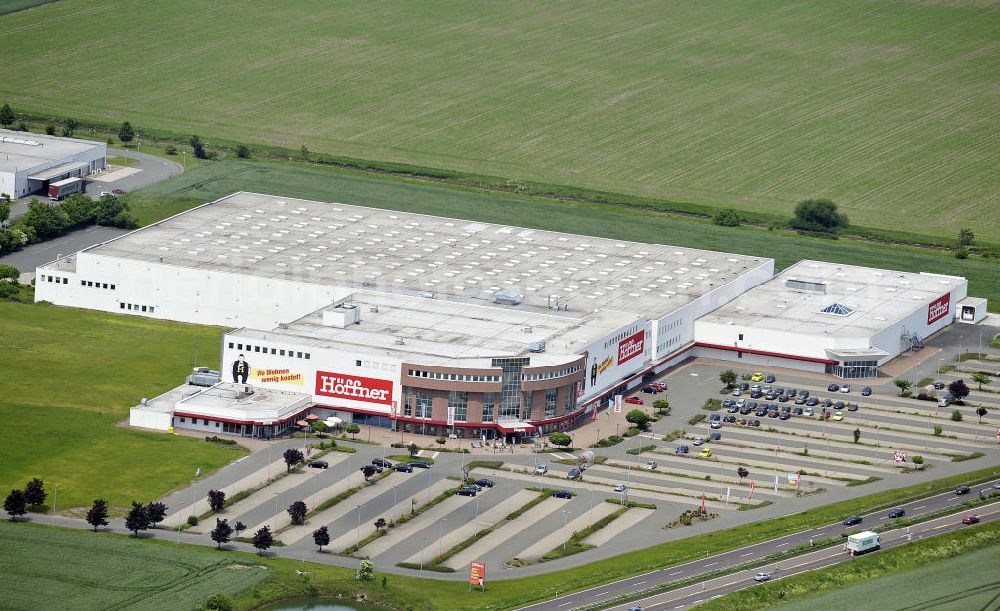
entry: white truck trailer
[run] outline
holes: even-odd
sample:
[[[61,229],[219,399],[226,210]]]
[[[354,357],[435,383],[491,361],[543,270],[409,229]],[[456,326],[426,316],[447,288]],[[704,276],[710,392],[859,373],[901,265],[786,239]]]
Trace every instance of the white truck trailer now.
[[[855,556],[880,549],[880,539],[879,534],[871,531],[866,531],[860,533],[849,535],[847,539],[846,550],[851,552],[852,556]]]

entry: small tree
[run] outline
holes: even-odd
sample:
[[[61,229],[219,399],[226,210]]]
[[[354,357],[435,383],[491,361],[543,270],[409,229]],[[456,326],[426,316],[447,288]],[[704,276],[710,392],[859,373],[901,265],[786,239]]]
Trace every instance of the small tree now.
[[[210,533],[211,539],[217,543],[217,549],[221,549],[221,544],[230,542],[233,532],[233,528],[228,523],[227,519],[217,519],[216,526]]]
[[[216,513],[222,511],[224,508],[226,495],[224,491],[220,490],[210,490],[208,493],[208,499],[211,510]]]
[[[345,430],[348,433],[352,435],[352,439],[355,439],[357,434],[360,433],[360,426],[354,423],[349,423],[351,424],[346,425]]]
[[[662,399],[658,399],[653,402],[653,408],[659,413],[663,415],[669,415],[670,411],[670,405],[668,400]]]
[[[374,579],[374,564],[369,560],[361,560],[359,569],[356,574],[356,580],[369,581]]]
[[[271,532],[269,526],[263,526],[252,536],[252,544],[258,551],[258,555],[262,555],[263,551],[269,549],[273,544],[274,540]]]
[[[120,141],[124,143],[130,142],[135,138],[135,133],[129,121],[126,121],[121,124],[118,135]]]
[[[986,374],[979,372],[973,373],[971,377],[974,382],[978,383],[978,390],[982,391],[982,384],[988,384],[991,382],[991,378]]]
[[[550,434],[549,437],[549,441],[556,446],[567,447],[572,444],[572,438],[566,433],[557,431]]]
[[[315,421],[310,424],[310,429],[314,432],[319,433],[323,433],[327,432],[329,428],[325,422],[319,421]]]
[[[923,465],[925,461],[923,456],[919,455],[915,455],[914,457],[913,455],[912,461],[915,465],[919,466]]]
[[[414,443],[411,442],[407,447],[410,458],[415,458],[419,451],[418,446]]]
[[[8,127],[12,125],[15,121],[15,116],[9,104],[5,103],[0,109],[0,124],[4,127]]]
[[[954,421],[959,422],[963,420],[963,416],[960,410],[956,408],[957,409],[954,409],[951,415],[951,420]]]
[[[743,479],[749,476],[749,472],[745,467],[741,466],[737,468],[737,474],[739,478],[741,483]]]
[[[212,611],[232,611],[232,601],[225,593],[214,593],[207,598],[205,605],[205,609]]]
[[[10,494],[5,498],[4,509],[9,515],[11,521],[15,521],[18,516],[25,515],[27,508],[26,494],[21,490],[11,490]]]
[[[318,546],[318,551],[322,552],[322,548],[330,543],[330,537],[327,526],[322,526],[313,532],[314,543]]]
[[[237,521],[234,526],[234,531],[237,535],[243,531],[246,530],[247,526],[243,523],[241,521]]]
[[[288,508],[287,511],[291,519],[292,524],[299,525],[303,523],[306,515],[308,512],[307,506],[302,500],[293,502]]]
[[[236,148],[236,153],[239,158],[249,158],[251,155],[251,151],[247,146],[243,145],[238,145]]]
[[[132,507],[126,517],[125,523],[127,530],[132,531],[133,535],[137,537],[140,530],[147,530],[149,527],[149,521],[146,507],[140,503],[133,501]]]
[[[284,451],[283,456],[284,460],[286,463],[286,472],[290,472],[292,468],[304,462],[304,456],[301,450],[290,448]]]
[[[900,396],[906,396],[906,394],[909,390],[913,383],[909,380],[901,378],[898,378],[893,381],[894,385],[900,389]]]
[[[979,406],[976,411],[977,415],[979,419],[979,424],[983,423],[982,422],[982,418],[986,416],[988,414],[988,410],[984,407],[983,406]]]
[[[796,206],[793,218],[790,223],[793,228],[805,231],[834,233],[841,227],[848,225],[848,220],[846,216],[837,212],[837,206],[832,201],[823,199],[807,200],[801,202]]]
[[[742,220],[741,216],[738,210],[731,208],[727,208],[718,211],[713,215],[712,220],[713,224],[721,226],[732,227],[740,226]]]
[[[974,233],[972,229],[968,227],[964,227],[959,230],[958,238],[959,244],[964,247],[970,246],[974,243],[975,237]]]
[[[854,441],[854,443],[858,443],[860,439],[861,435],[861,432],[859,428],[856,428],[853,433]]]
[[[938,425],[934,425],[933,428],[933,435],[936,436],[941,436],[943,432],[942,426]]]
[[[102,526],[106,526],[110,523],[107,518],[109,514],[107,501],[104,499],[95,499],[90,509],[86,515],[86,520],[93,528],[95,533]]]
[[[11,206],[10,203],[10,196],[6,193],[2,193],[0,196],[0,224],[2,224],[9,219]]]
[[[24,491],[26,503],[36,510],[44,503],[47,497],[44,487],[43,481],[37,478],[34,478],[27,483]]]
[[[645,430],[647,428],[650,418],[646,412],[638,409],[633,409],[627,413],[625,419],[641,430]]]
[[[167,511],[167,506],[161,502],[154,501],[147,504],[146,509],[148,522],[150,526],[154,526],[165,519]]]
[[[727,389],[731,389],[735,384],[737,380],[737,374],[733,371],[728,369],[721,372],[719,376],[720,381],[724,384]]]
[[[56,129],[54,125],[50,124],[46,125],[45,130],[46,135],[53,136],[57,135],[56,134]]]
[[[949,393],[958,401],[962,401],[969,395],[971,391],[962,379],[958,379],[948,384]]]
[[[367,481],[377,473],[377,469],[372,465],[366,465],[360,469],[363,474],[365,481]]]
[[[445,445],[447,440],[443,437],[437,437],[435,440],[436,443],[440,445]]]
[[[381,531],[386,529],[388,525],[386,520],[380,516],[374,523],[375,529]]]

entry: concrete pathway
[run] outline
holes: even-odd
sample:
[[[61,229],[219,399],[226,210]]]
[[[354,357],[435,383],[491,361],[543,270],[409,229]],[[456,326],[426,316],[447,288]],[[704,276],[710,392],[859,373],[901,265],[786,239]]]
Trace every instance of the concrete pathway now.
[[[707,486],[718,487],[719,483],[736,486],[746,482],[740,482],[739,477],[721,476],[717,473],[711,474],[711,480],[705,480],[703,474],[692,472],[695,477],[686,477],[663,472],[659,469],[652,471],[637,471],[633,468],[637,477],[654,478],[660,480],[685,484],[700,491]],[[601,466],[611,473],[615,479],[604,479],[590,474],[601,471],[600,467],[590,467],[587,471],[586,481],[592,481],[618,483],[626,483],[621,479],[625,476],[619,472],[626,471],[627,465],[609,460]],[[637,481],[631,486],[642,488],[651,488],[655,490],[658,486],[650,484],[646,481]],[[764,495],[779,496],[793,496],[792,493],[781,491],[776,494],[772,490]]]
[[[469,565],[471,561],[487,554],[492,550],[510,540],[513,533],[520,533],[547,516],[564,507],[566,499],[548,498],[507,524],[484,537],[476,544],[457,554],[445,562],[445,566],[458,570]]]
[[[314,503],[308,506],[310,510],[350,488],[362,485],[364,479],[364,475],[360,472],[352,472],[349,476],[338,481],[331,486],[319,490],[313,495]],[[291,525],[291,518],[287,511],[287,507],[279,505],[277,514],[272,513],[268,518],[249,528],[247,532],[254,532],[264,526],[270,526],[272,533],[281,531]],[[266,489],[274,495],[278,495],[302,484],[304,480],[295,481],[283,488],[278,487],[289,477],[287,477]],[[260,506],[268,501],[258,501],[254,506]],[[373,482],[372,487],[377,486]]]
[[[593,545],[598,547],[613,539],[619,534],[634,527],[654,513],[654,510],[643,508],[630,508],[621,516],[614,520],[603,528],[584,539],[582,543]]]
[[[533,543],[515,556],[520,559],[533,561],[538,559],[568,540],[572,534],[585,528],[591,523],[595,523],[619,509],[620,508],[608,503],[601,503],[593,508],[594,517],[592,521],[588,511],[570,521]]]
[[[454,495],[438,504],[406,523],[391,530],[389,535],[383,536],[362,549],[361,554],[368,557],[376,557],[391,548],[399,542],[408,538],[441,519],[447,517],[461,506],[474,501],[474,497]],[[486,490],[479,494],[487,494]]]

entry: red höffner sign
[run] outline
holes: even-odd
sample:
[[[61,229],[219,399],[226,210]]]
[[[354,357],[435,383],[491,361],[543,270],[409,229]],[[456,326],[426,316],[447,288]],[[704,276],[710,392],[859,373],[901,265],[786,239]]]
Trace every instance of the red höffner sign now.
[[[390,405],[392,401],[392,382],[388,380],[370,378],[323,371],[316,371],[316,381],[315,394],[328,397]]]
[[[620,365],[631,359],[644,353],[644,344],[645,330],[640,331],[620,341],[618,348],[618,355],[617,364]]]
[[[927,315],[927,324],[930,324],[940,319],[948,314],[950,310],[950,293],[947,293],[929,304]]]

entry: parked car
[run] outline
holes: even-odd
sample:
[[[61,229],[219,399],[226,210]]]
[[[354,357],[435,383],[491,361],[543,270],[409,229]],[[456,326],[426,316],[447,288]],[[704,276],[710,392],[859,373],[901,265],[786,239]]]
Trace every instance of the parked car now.
[[[710,432],[709,438],[714,441],[717,441],[721,439],[721,433],[717,431],[714,431]]]
[[[678,454],[688,454],[689,452],[689,447],[686,445],[681,445],[676,448],[675,449],[675,453]]]
[[[413,469],[409,464],[403,463],[395,465],[394,470],[400,472],[412,473]]]
[[[807,398],[811,395],[810,391],[804,389],[799,392],[799,396],[801,396]]]
[[[818,405],[819,401],[818,398],[814,397],[809,397],[809,398],[805,403],[805,405],[810,406],[814,406]]]
[[[852,515],[854,516],[850,516],[843,521],[843,525],[847,526],[851,526],[859,524],[863,521],[861,516]]]
[[[737,418],[733,415],[728,415],[724,417],[723,422],[728,423],[735,423]]]
[[[712,421],[717,421],[721,419],[721,415],[717,413],[714,413],[709,415],[709,420]]]
[[[795,415],[803,415],[805,410],[801,407],[795,407],[791,412]],[[807,408],[805,409],[810,409],[810,413],[811,412],[811,408]]]
[[[754,372],[751,376],[751,381],[755,382],[759,382],[763,381],[765,375],[761,372]]]
[[[542,475],[547,473],[547,465],[543,464],[541,464],[536,466],[535,470],[535,474]]]
[[[463,496],[476,496],[477,492],[476,488],[471,487],[469,486],[459,488],[455,494]]]
[[[112,193],[108,191],[100,191],[99,196],[101,198],[112,195]]]
[[[624,401],[626,403],[638,405],[644,405],[644,401],[638,397],[632,396],[631,397],[627,397]]]
[[[702,437],[698,436],[699,437],[695,437],[692,441],[692,445],[696,446],[700,446],[703,445],[704,441]]]
[[[781,412],[780,417],[779,415],[780,420],[787,420],[791,418],[791,414],[788,412]]]
[[[739,413],[743,415],[747,415],[751,413],[752,409],[748,406],[745,406],[739,410]]]
[[[941,390],[945,388],[945,383],[940,381],[937,381],[933,382],[933,387],[937,390]]]
[[[391,468],[393,467],[393,464],[389,461],[385,459],[381,458],[376,458],[371,461],[371,464],[378,467]]]
[[[763,417],[767,415],[767,409],[764,407],[760,407],[754,412],[755,416],[759,417]]]
[[[807,406],[802,411],[803,416],[812,417],[814,416],[814,411],[812,407]]]
[[[975,514],[969,514],[962,518],[962,523],[968,525],[976,524],[980,522],[980,518]]]
[[[614,490],[615,492],[619,492],[620,493],[625,491],[626,489],[626,485],[621,483],[619,483],[615,485]]]
[[[837,410],[841,410],[845,409],[846,405],[844,401],[836,401],[834,405],[835,409]]]
[[[774,375],[769,373],[765,375],[764,380],[767,383],[774,383],[776,379]]]
[[[643,464],[643,468],[647,470],[652,470],[656,469],[658,465],[655,461],[647,461],[647,462]]]
[[[861,395],[866,397],[872,395],[872,388],[867,386],[862,389],[861,394]]]
[[[660,392],[664,392],[669,389],[668,388],[667,384],[659,382],[658,382],[651,384]]]
[[[780,402],[786,402],[790,400],[789,396],[784,394],[780,394],[777,399]]]
[[[832,419],[834,421],[841,421],[845,418],[842,411],[837,411],[833,414]]]
[[[858,411],[859,407],[857,403],[848,403],[847,406],[848,411],[853,412],[854,412]]]
[[[431,467],[431,465],[428,461],[419,460],[417,461],[412,461],[409,463],[410,467],[427,469]]]
[[[788,389],[787,393],[789,397],[793,398],[797,396],[798,392],[796,388],[792,388]]]
[[[748,426],[753,427],[760,427],[762,422],[758,419],[748,420]]]
[[[699,454],[702,457],[711,457],[712,455],[712,449],[707,447],[701,450]]]
[[[727,411],[730,413],[736,413],[738,412],[740,408],[734,403],[729,406],[728,407]]]
[[[832,407],[833,403],[832,399],[826,398],[821,404],[821,406],[825,408],[830,407]]]
[[[962,495],[969,494],[971,489],[967,486],[961,486],[957,488],[956,487],[955,494],[958,495]]]
[[[485,487],[490,488],[494,487],[495,483],[493,480],[486,478],[480,478],[475,481],[475,484],[481,487]]]
[[[745,399],[741,398],[736,400],[736,405],[740,408],[742,409],[747,403]]]
[[[800,397],[802,396],[795,398],[795,404],[800,405],[808,404],[806,403],[810,400],[805,397]]]
[[[902,508],[897,508],[890,511],[886,516],[891,519],[900,518],[905,515],[905,510]]]
[[[749,382],[743,381],[739,383],[739,388],[744,391],[745,391],[749,390],[750,386]]]
[[[642,392],[644,393],[651,394],[655,394],[660,391],[658,391],[655,387],[651,385],[647,385],[642,388]]]
[[[582,475],[581,469],[573,468],[567,474],[567,478],[573,480],[579,479]]]
[[[851,389],[851,384],[845,384],[841,386],[840,387],[839,392],[844,393],[850,393]]]
[[[720,429],[722,425],[721,421],[717,420],[714,420],[710,422],[710,428],[715,429]]]
[[[321,460],[315,460],[308,463],[309,468],[327,469],[329,465],[327,461]]]
[[[116,188],[112,189],[112,194],[116,196],[125,195],[126,193],[127,192],[123,189],[119,188]]]
[[[551,496],[555,498],[568,499],[572,499],[572,493],[568,490],[558,490],[560,491],[553,492]]]
[[[732,391],[731,396],[738,397],[742,396],[742,391],[738,388],[737,388]]]
[[[750,397],[755,399],[760,398],[764,395],[763,394],[759,389],[757,390],[752,390],[750,394]]]
[[[770,573],[764,572],[758,572],[753,579],[757,582],[762,582],[770,580],[771,576]]]
[[[828,385],[828,391],[831,392],[837,392],[840,388],[838,384],[834,383],[832,383]]]

